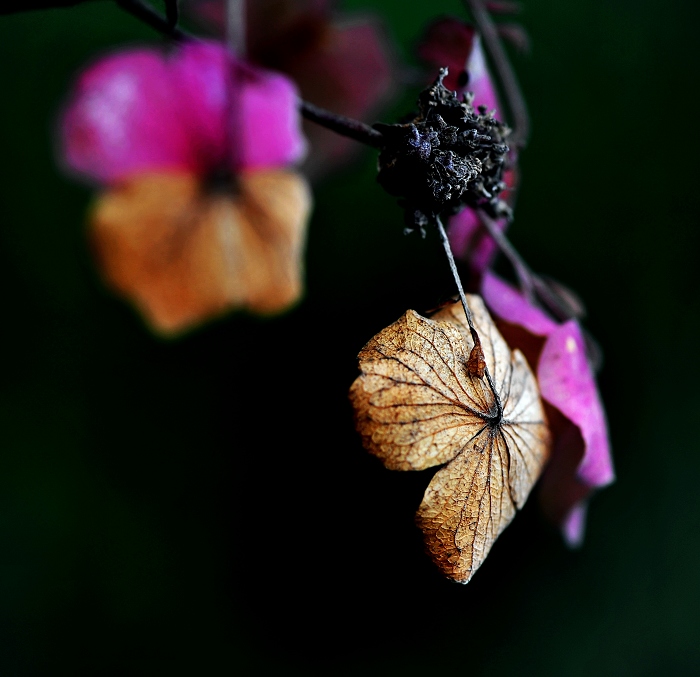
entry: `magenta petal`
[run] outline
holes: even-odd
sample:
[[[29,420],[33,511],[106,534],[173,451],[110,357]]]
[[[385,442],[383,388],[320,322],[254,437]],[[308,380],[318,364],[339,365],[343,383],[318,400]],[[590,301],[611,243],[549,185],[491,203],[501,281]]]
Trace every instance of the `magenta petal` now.
[[[585,531],[585,526],[587,510],[587,503],[583,502],[576,503],[565,518],[561,528],[565,539],[568,545],[573,548],[580,546],[582,542]]]
[[[449,88],[461,94],[470,90],[474,95],[474,106],[484,105],[488,110],[500,111],[497,94],[487,66],[480,38],[473,27],[457,19],[448,17],[434,22],[428,29],[418,49],[419,56],[437,68],[447,67],[449,72],[444,84]],[[466,71],[469,80],[465,86],[459,86],[460,76]]]
[[[306,151],[306,142],[301,130],[298,92],[292,81],[280,74],[246,67],[240,68],[237,75],[242,88],[240,101],[241,138],[237,138],[234,130],[234,152],[242,167],[253,169],[291,164],[302,159]]]
[[[488,70],[480,38],[477,34],[473,41],[472,49],[467,64],[467,70],[469,74],[469,84],[461,91],[471,91],[474,95],[473,105],[477,106],[484,106],[489,110],[495,110],[497,118],[502,119],[498,98],[493,84],[493,80]]]
[[[493,314],[506,321],[518,325],[539,336],[547,336],[559,326],[541,310],[530,304],[523,295],[510,285],[491,272],[487,271],[483,275],[481,292],[485,302]]]
[[[475,211],[467,207],[449,219],[449,239],[455,256],[468,262],[473,273],[480,274],[486,270],[493,260],[497,246],[483,228]],[[501,219],[495,223],[500,230],[504,230],[506,226],[506,219]]]
[[[163,57],[157,52],[143,49],[126,51],[101,59],[81,75],[66,106],[61,125],[61,138],[65,160],[70,168],[100,182],[111,182],[132,173],[156,168],[191,169],[196,164],[191,139],[178,114],[178,102],[172,95],[168,70]]]
[[[111,183],[132,174],[145,171],[181,170],[205,174],[219,169],[226,162],[228,153],[234,169],[281,166],[299,160],[305,151],[305,141],[301,133],[296,88],[283,76],[235,62],[222,44],[206,42],[184,44],[170,56],[154,50],[130,50],[101,59],[80,77],[64,111],[61,127],[62,152],[69,168],[98,182]]]
[[[227,89],[227,77],[231,77],[234,67],[234,60],[224,44],[219,43],[199,41],[183,44],[178,51],[169,62],[170,73],[174,98],[178,101],[178,113],[196,151],[196,168],[206,171],[220,167],[226,158],[227,140],[226,120],[229,108]]]
[[[587,498],[593,489],[609,484],[614,478],[605,414],[590,365],[587,358],[584,339],[578,323],[572,320],[560,325],[529,303],[521,293],[489,271],[483,275],[481,292],[488,307],[496,318],[525,329],[528,333],[545,339],[538,357],[535,352],[536,372],[542,398],[558,411],[551,411],[552,443],[552,457],[540,482],[540,496],[543,508],[550,518],[560,524],[565,539],[572,547],[580,544],[583,538]]]
[[[580,429],[585,445],[584,456],[577,473],[578,478],[589,487],[599,487],[611,483],[614,479],[605,415],[594,378],[587,358],[583,336],[577,321],[571,320],[555,329],[548,337],[541,354],[537,372],[542,396],[559,410]]]

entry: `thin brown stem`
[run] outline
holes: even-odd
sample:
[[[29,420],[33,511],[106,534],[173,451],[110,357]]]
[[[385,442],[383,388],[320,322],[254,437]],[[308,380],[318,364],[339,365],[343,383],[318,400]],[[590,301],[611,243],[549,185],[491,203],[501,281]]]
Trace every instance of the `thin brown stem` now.
[[[370,146],[377,148],[382,146],[384,139],[383,135],[378,131],[366,124],[348,117],[338,115],[305,101],[300,101],[300,111],[305,118],[310,120],[335,132]]]
[[[167,10],[167,16],[163,16],[143,0],[115,0],[116,4],[122,9],[157,31],[175,40],[195,39],[191,35],[176,26],[178,17],[177,4],[176,0],[167,0],[166,6]],[[80,4],[86,4],[97,0],[6,0],[0,3],[0,15],[12,14],[21,12],[73,7]]]
[[[451,271],[457,287],[461,303],[463,307],[466,316],[467,322],[473,337],[476,333],[472,318],[471,312],[468,306],[459,274],[457,270],[456,265],[447,234],[440,218],[437,215],[435,221],[442,244],[446,254]]]
[[[527,265],[524,260],[513,246],[503,232],[491,218],[484,211],[479,211],[478,215],[481,222],[488,233],[500,250],[510,262],[518,279],[519,285],[521,289],[530,303],[534,302],[535,296],[535,285],[533,280],[534,275]]]
[[[302,100],[300,104],[300,112],[306,118],[335,132],[376,148],[382,147],[383,135],[365,123],[346,117],[338,115]],[[142,0],[114,0],[118,6],[159,32],[177,41],[196,40],[197,38],[177,27],[177,0],[168,0],[168,16],[163,16]],[[240,56],[245,52],[245,25],[244,0],[229,0],[228,28],[230,41],[236,53]],[[9,0],[0,5],[0,14],[7,14],[25,11],[67,7],[97,0]]]
[[[226,0],[226,39],[229,47],[234,54],[239,57],[245,57],[247,48],[246,33],[246,13],[245,0]]]
[[[573,311],[571,305],[566,303],[543,278],[533,272],[506,236],[489,216],[481,211],[477,214],[488,233],[513,267],[521,290],[530,304],[542,306],[556,320],[562,322],[577,317],[577,312]]]
[[[447,257],[454,280],[458,289],[460,299],[474,345],[472,347],[465,366],[469,375],[481,379],[485,377],[490,386],[495,398],[495,402],[497,409],[496,415],[499,419],[502,414],[502,405],[490,374],[479,335],[474,325],[471,311],[467,303],[466,298],[451,248],[450,242],[439,215],[435,215],[435,223]]]
[[[484,43],[495,68],[512,118],[513,131],[509,139],[509,146],[520,149],[526,145],[530,132],[530,121],[525,100],[514,72],[498,34],[498,30],[491,18],[482,0],[463,0],[465,4],[471,13],[479,33],[483,37]]]

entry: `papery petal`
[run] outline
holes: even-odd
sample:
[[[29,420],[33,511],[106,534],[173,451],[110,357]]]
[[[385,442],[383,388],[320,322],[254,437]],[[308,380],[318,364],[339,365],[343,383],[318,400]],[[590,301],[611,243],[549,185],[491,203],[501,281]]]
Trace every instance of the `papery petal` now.
[[[484,105],[488,110],[496,110],[499,118],[500,107],[493,80],[488,70],[480,38],[473,27],[451,17],[445,17],[434,22],[427,30],[418,48],[419,56],[436,67],[448,67],[448,75],[444,82],[445,86],[459,93],[470,91],[474,94],[474,106]],[[466,84],[461,84],[465,71],[468,77]]]
[[[282,169],[242,173],[237,179],[237,194],[213,194],[203,191],[199,178],[191,174],[143,174],[111,189],[99,197],[92,211],[92,238],[99,263],[108,284],[134,303],[154,331],[166,335],[177,334],[229,310],[244,309],[265,314],[280,312],[299,299],[302,288],[302,257],[305,240],[305,228],[310,206],[310,194],[306,182],[295,173]]]
[[[484,299],[491,312],[500,318],[512,323],[519,325],[531,333],[541,336],[547,336],[557,329],[558,325],[546,315],[543,311],[529,303],[521,293],[490,271],[486,271],[483,277],[481,292]]]
[[[562,529],[565,539],[571,547],[576,547],[581,544],[585,530],[587,507],[585,502],[576,503],[563,522]]]
[[[162,55],[154,50],[139,49],[124,51],[99,60],[80,76],[70,96],[61,121],[61,139],[63,156],[69,168],[97,182],[111,182],[137,172],[160,168],[196,171],[200,169],[191,134],[179,113],[179,101],[173,94],[168,66]]]
[[[615,480],[608,438],[606,418],[591,368],[586,356],[585,342],[580,327],[576,321],[570,320],[551,332],[541,354],[537,373],[543,397],[557,408],[571,421],[579,427],[585,443],[585,453],[577,473],[580,480],[590,487],[604,486]]]
[[[586,499],[593,489],[607,485],[614,480],[614,475],[605,414],[592,370],[586,355],[585,343],[579,324],[573,320],[558,325],[537,308],[532,306],[522,294],[492,273],[487,272],[482,279],[482,295],[494,317],[524,331],[519,335],[498,324],[513,348],[521,348],[536,369],[542,399],[550,405],[548,412],[553,439],[552,457],[540,483],[540,499],[547,515],[561,525],[565,539],[572,547],[582,542],[585,519]],[[539,342],[531,341],[534,336],[540,337]]]

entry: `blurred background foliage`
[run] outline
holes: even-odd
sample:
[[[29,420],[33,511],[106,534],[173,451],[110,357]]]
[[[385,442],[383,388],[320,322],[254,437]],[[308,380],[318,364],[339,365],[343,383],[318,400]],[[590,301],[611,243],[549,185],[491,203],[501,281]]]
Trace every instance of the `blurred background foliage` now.
[[[608,413],[618,480],[592,500],[584,548],[570,552],[531,501],[499,540],[474,580],[464,587],[442,579],[425,554],[412,518],[430,474],[389,472],[363,450],[353,428],[346,390],[356,375],[356,354],[367,339],[410,307],[424,311],[452,293],[452,284],[436,238],[403,237],[400,212],[374,181],[375,154],[367,149],[351,166],[318,184],[308,243],[307,296],[297,308],[274,321],[233,314],[172,343],[151,337],[131,308],[104,288],[86,246],[84,214],[93,193],[60,174],[53,153],[54,118],[75,71],[108,48],[162,39],[108,2],[0,18],[0,174],[0,287],[4,290],[0,379],[0,675],[112,674],[379,675],[700,675],[700,505],[697,498],[700,473],[698,327],[698,136],[690,125],[698,78],[700,5],[690,2],[525,0],[522,19],[533,44],[531,55],[513,57],[533,118],[533,137],[522,158],[522,185],[511,238],[535,270],[553,275],[578,291],[589,309],[587,325],[605,350],[600,386]],[[440,13],[463,14],[459,1],[347,0],[341,8],[380,14],[406,63],[426,22]],[[412,105],[416,92],[410,89],[384,116],[389,122]]]

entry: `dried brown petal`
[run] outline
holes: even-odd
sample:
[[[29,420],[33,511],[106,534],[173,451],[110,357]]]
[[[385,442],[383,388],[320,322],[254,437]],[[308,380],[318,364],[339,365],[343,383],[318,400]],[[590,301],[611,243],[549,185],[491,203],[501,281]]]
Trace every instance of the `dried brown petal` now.
[[[461,304],[453,304],[427,319],[411,310],[368,342],[359,355],[361,373],[350,389],[357,427],[366,448],[392,469],[421,469],[448,463],[433,476],[417,514],[417,523],[423,531],[430,555],[446,576],[466,584],[486,557],[494,541],[520,509],[542,470],[549,453],[549,434],[534,375],[520,351],[511,351],[491,319],[479,296],[467,297],[482,347],[486,369],[484,378],[469,372],[468,363],[474,344]]]
[[[197,176],[181,173],[157,173],[140,175],[108,190],[99,197],[92,213],[92,240],[106,280],[122,294],[133,301],[155,331],[166,335],[180,332],[229,310],[239,308],[259,313],[273,313],[283,310],[298,299],[302,289],[302,257],[310,199],[307,183],[298,175],[286,170],[261,170],[240,173],[229,193],[215,193],[205,190]]]

